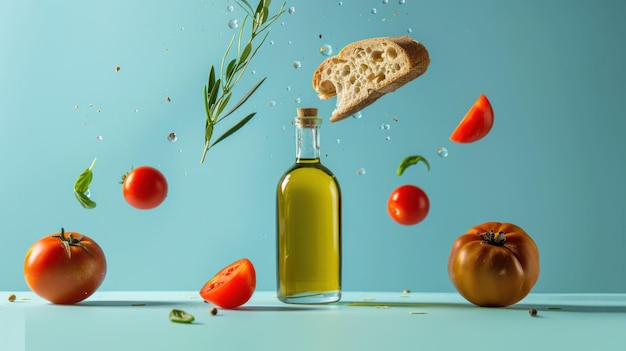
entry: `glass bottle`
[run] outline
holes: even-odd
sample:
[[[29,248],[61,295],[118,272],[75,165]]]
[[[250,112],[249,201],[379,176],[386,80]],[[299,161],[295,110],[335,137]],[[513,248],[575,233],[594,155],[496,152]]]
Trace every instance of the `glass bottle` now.
[[[320,135],[319,131],[322,119],[318,117],[316,108],[299,108],[294,122],[296,133],[296,162],[280,179],[277,189],[277,298],[286,303],[329,303],[339,301],[341,296],[341,194],[338,182],[332,172],[320,163]]]

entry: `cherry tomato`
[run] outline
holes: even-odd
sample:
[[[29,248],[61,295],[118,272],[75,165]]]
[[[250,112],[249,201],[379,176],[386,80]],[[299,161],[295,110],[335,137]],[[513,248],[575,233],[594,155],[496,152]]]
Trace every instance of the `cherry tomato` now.
[[[24,266],[24,274],[26,282],[30,289],[41,297],[55,304],[72,304],[82,301],[94,293],[104,280],[106,273],[106,261],[103,251],[97,243],[87,236],[74,232],[65,232],[62,228],[61,232],[44,237],[35,242],[29,249],[26,254]]]
[[[405,225],[413,225],[419,223],[427,216],[429,209],[429,200],[425,192],[417,186],[411,185],[402,185],[394,190],[389,197],[387,206],[388,212],[392,219],[396,221],[397,223]]]
[[[457,126],[450,136],[450,140],[460,143],[471,143],[480,140],[489,133],[493,125],[494,119],[494,115],[492,107],[486,96],[482,93],[464,117]]]
[[[160,205],[166,198],[168,190],[168,185],[166,179],[161,172],[154,168],[147,166],[142,166],[133,169],[123,177],[123,195],[126,201],[132,206],[139,209],[152,209]]]
[[[469,229],[465,234],[458,237],[452,247],[448,263],[448,271],[450,279],[459,293],[470,302],[479,306],[490,307],[502,307],[514,304],[524,298],[530,291],[538,279],[540,269],[539,262],[539,254],[536,244],[528,234],[520,227],[510,223],[487,222]]]
[[[220,307],[229,309],[239,307],[248,301],[253,294],[256,287],[256,275],[254,267],[250,260],[243,258],[232,263],[221,270],[202,287],[199,293],[204,300]]]

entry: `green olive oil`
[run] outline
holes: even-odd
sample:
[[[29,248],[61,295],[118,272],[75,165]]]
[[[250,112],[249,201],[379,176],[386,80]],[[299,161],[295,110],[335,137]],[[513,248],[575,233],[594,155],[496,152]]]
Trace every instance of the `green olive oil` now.
[[[295,120],[297,145],[296,162],[280,179],[277,190],[277,287],[278,299],[287,303],[327,303],[339,301],[341,294],[341,193],[337,180],[331,171],[321,164],[319,156],[319,127],[321,122],[316,109],[298,109],[298,116]]]

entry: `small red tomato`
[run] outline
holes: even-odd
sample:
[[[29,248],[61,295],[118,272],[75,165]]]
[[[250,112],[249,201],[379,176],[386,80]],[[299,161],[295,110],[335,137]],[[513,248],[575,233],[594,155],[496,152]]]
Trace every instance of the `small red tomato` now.
[[[230,309],[238,307],[247,302],[253,294],[256,287],[256,275],[254,267],[250,260],[243,258],[232,263],[221,270],[202,287],[199,293],[204,300],[223,308]]]
[[[425,192],[417,186],[411,185],[402,185],[394,190],[389,197],[387,206],[388,212],[392,219],[396,221],[397,223],[405,225],[413,225],[419,223],[427,216],[429,209],[429,200]]]
[[[106,261],[103,251],[97,243],[87,236],[74,232],[65,232],[62,228],[61,232],[41,238],[32,245],[26,253],[24,267],[24,276],[27,284],[31,290],[41,297],[55,304],[72,304],[82,301],[94,293],[104,280],[106,273]]]
[[[483,93],[476,101],[464,117],[457,126],[450,136],[450,140],[459,143],[471,143],[480,140],[489,133],[493,125],[494,119],[494,115],[492,107],[486,96]]]
[[[160,205],[166,198],[168,190],[168,185],[166,179],[160,171],[152,167],[146,166],[142,166],[133,169],[123,177],[123,195],[126,201],[132,206],[139,209],[152,209]]]

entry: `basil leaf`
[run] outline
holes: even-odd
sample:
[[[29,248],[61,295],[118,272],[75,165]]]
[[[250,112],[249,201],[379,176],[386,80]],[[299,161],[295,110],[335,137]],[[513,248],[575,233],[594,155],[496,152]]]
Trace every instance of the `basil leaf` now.
[[[420,162],[420,161],[424,163],[426,166],[428,171],[430,171],[430,166],[428,162],[423,156],[417,155],[412,155],[414,156],[409,156],[403,159],[399,166],[397,170],[397,176],[401,176],[406,169],[407,168]]]
[[[169,318],[172,322],[183,323],[191,323],[195,320],[194,316],[182,310],[174,309],[173,308],[169,314]]]
[[[84,170],[78,177],[75,182],[74,187],[74,192],[77,199],[82,206],[87,209],[92,209],[96,207],[96,203],[89,198],[85,193],[89,190],[89,186],[91,183],[93,178],[93,174],[92,170],[95,165],[97,159],[95,157],[90,167]]]
[[[81,206],[87,209],[92,209],[96,207],[96,203],[89,198],[86,194],[78,192],[75,191],[74,193]]]

